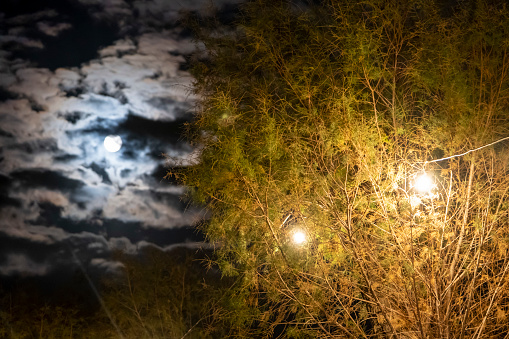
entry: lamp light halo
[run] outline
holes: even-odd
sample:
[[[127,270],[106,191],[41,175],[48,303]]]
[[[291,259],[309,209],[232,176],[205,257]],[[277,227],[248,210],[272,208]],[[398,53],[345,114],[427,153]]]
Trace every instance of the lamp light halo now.
[[[292,239],[293,237],[293,242],[298,245],[302,244],[306,242],[306,235],[303,231],[299,230],[296,230],[293,234]]]
[[[428,174],[424,172],[418,175],[417,175],[414,181],[413,185],[416,191],[423,194],[431,193],[431,191],[434,187],[434,185],[433,178]]]

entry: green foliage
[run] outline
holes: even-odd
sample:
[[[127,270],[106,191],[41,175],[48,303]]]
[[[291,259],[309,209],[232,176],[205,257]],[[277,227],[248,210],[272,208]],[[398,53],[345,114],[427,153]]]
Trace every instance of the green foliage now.
[[[194,27],[206,50],[194,61],[195,91],[201,98],[195,120],[189,127],[189,137],[201,151],[197,164],[171,172],[190,188],[191,197],[209,208],[213,215],[202,227],[211,242],[218,244],[217,261],[222,273],[237,279],[227,315],[238,336],[339,337],[397,336],[422,337],[496,337],[509,331],[505,318],[508,307],[507,276],[509,265],[505,257],[507,233],[508,153],[501,144],[443,162],[425,163],[440,154],[452,156],[508,136],[509,103],[508,70],[509,13],[505,5],[478,1],[466,1],[449,8],[439,2],[374,0],[370,1],[328,1],[303,6],[292,2],[257,0],[244,5],[238,23],[227,27],[215,22],[197,22]],[[422,196],[412,187],[416,175],[424,170],[434,174],[434,194]],[[297,246],[290,239],[297,229],[307,235],[306,243]]]

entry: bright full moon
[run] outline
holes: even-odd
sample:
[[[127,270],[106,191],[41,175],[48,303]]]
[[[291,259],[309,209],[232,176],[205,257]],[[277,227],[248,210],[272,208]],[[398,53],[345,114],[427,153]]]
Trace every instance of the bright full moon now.
[[[115,152],[119,151],[122,145],[122,140],[120,136],[116,135],[108,135],[104,140],[104,145],[105,149],[109,152]]]

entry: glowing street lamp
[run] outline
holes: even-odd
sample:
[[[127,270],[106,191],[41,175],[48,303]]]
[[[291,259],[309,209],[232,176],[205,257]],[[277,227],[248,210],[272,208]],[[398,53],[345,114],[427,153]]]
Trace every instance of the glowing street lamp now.
[[[293,242],[298,245],[303,244],[306,240],[306,236],[304,232],[300,231],[297,231],[293,233]]]
[[[430,193],[434,186],[433,181],[433,180],[428,174],[424,173],[415,178],[414,183],[414,187],[418,192],[422,194],[426,194]]]

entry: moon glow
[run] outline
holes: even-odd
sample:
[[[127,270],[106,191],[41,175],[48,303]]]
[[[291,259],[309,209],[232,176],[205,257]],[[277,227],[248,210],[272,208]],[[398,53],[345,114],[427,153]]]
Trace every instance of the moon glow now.
[[[122,140],[120,136],[116,135],[108,135],[104,140],[104,145],[105,149],[109,152],[115,152],[119,151],[122,145]]]

